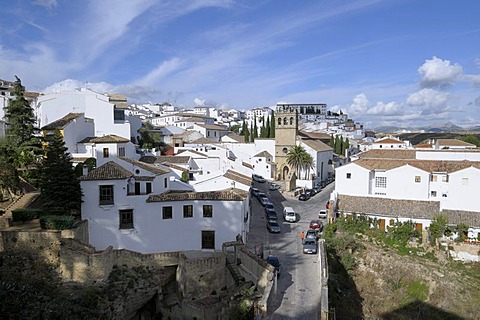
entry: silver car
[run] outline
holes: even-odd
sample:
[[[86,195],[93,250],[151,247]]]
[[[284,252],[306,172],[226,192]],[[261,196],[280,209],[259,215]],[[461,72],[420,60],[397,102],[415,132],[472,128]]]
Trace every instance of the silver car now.
[[[306,254],[316,254],[318,249],[317,241],[315,239],[307,238],[305,238],[303,244],[303,253]]]

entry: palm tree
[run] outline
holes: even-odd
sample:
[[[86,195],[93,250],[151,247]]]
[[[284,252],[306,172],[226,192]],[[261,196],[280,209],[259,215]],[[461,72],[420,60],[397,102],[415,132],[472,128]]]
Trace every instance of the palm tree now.
[[[313,157],[308,153],[304,150],[304,154],[302,160],[302,165],[303,163],[302,169],[304,170],[305,174],[305,179],[308,179],[308,177],[310,174],[310,170],[313,169],[314,161]]]
[[[306,168],[306,163],[309,163],[308,167],[310,168],[313,163],[313,159],[306,151],[302,146],[297,146],[292,147],[288,152],[287,155],[287,164],[295,170],[297,177],[301,178],[300,177],[300,174],[301,170]]]

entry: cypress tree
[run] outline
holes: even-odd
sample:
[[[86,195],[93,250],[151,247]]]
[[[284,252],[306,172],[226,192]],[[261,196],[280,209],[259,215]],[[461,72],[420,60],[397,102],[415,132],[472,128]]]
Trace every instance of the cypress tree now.
[[[266,138],[270,138],[270,119],[267,118],[265,130],[265,136]]]
[[[258,132],[257,123],[256,116],[254,116],[254,121],[253,134],[254,138],[251,140],[254,141],[254,139],[258,138]]]
[[[244,138],[245,143],[249,143],[250,141],[250,133],[248,129],[248,126],[245,122],[245,131]]]
[[[271,122],[270,126],[269,137],[271,138],[275,138],[275,120],[274,111],[272,110],[270,122]]]
[[[49,141],[46,150],[46,156],[41,167],[40,184],[42,192],[41,197],[43,201],[43,209],[49,212],[57,214],[69,214],[80,209],[82,192],[81,191],[80,183],[76,176],[71,161],[71,156],[67,151],[63,138],[60,133],[55,133]]]
[[[333,149],[335,149],[335,141],[333,133],[330,137],[330,139],[329,146]]]
[[[250,127],[250,142],[254,142],[255,139],[253,127],[253,124],[251,124]]]

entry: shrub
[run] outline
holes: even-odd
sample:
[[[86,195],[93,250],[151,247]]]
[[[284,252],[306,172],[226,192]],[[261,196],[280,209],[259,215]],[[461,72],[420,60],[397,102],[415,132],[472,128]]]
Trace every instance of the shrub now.
[[[435,245],[436,239],[441,238],[447,228],[448,219],[446,216],[440,215],[435,215],[429,228],[430,235],[430,239],[431,245]]]
[[[13,222],[17,222],[21,221],[22,222],[29,221],[34,219],[38,219],[41,215],[42,211],[38,209],[14,209],[12,212],[12,220]]]
[[[40,218],[40,225],[42,229],[62,230],[67,229],[72,229],[73,227],[74,222],[75,218],[72,216],[62,215],[64,216],[51,215],[47,215],[49,216],[44,216]]]

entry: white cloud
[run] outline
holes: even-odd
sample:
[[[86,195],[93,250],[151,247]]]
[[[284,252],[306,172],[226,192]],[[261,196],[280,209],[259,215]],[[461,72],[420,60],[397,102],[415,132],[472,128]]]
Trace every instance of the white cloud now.
[[[425,88],[409,95],[406,100],[406,103],[412,106],[429,106],[434,107],[445,106],[450,98],[449,94],[440,92],[433,89]]]
[[[37,5],[45,7],[49,9],[51,9],[57,6],[58,5],[57,0],[35,0],[33,3]]]
[[[420,83],[423,87],[434,87],[447,88],[452,86],[454,82],[458,80],[461,76],[463,72],[463,68],[458,64],[453,64],[448,60],[443,60],[438,58],[434,56],[431,60],[426,60],[424,64],[418,68],[418,72],[421,74],[421,78]]]
[[[463,78],[466,81],[470,83],[474,86],[476,87],[480,87],[480,75],[464,75]]]
[[[196,106],[204,106],[206,101],[207,100],[198,99],[200,98],[195,98],[194,101],[193,101]]]
[[[364,93],[362,93],[353,98],[353,102],[350,107],[349,109],[349,113],[353,114],[353,115],[366,113],[370,105],[369,101]]]
[[[155,83],[159,83],[166,77],[170,74],[175,71],[182,66],[183,62],[180,58],[175,57],[169,60],[161,62],[156,68],[152,70],[140,80],[138,82],[139,84],[146,85],[154,85]]]

